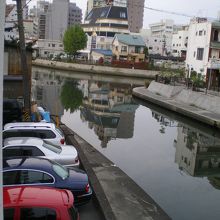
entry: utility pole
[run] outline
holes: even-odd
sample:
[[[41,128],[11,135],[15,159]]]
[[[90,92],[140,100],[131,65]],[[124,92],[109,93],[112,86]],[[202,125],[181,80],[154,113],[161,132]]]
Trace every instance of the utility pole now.
[[[0,0],[0,132],[1,130],[0,139],[0,143],[2,143],[2,131],[3,117],[2,119],[3,113],[3,76],[4,68],[3,70],[4,58],[4,39],[5,21],[5,0]],[[4,219],[3,214],[3,179],[2,177],[3,173],[1,172],[0,175],[0,219]],[[2,148],[0,151],[0,171],[3,171],[2,170],[3,166],[2,161]]]
[[[20,50],[21,60],[21,68],[23,75],[23,88],[24,106],[24,120],[26,121],[30,121],[30,113],[31,115],[30,106],[30,78],[28,70],[27,59],[26,50],[24,33],[23,18],[23,9],[22,5],[21,0],[16,0],[17,6],[17,15],[18,21],[19,39]]]

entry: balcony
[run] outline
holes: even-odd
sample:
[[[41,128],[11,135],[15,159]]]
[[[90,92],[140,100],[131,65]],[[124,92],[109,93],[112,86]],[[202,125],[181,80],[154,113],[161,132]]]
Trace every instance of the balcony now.
[[[210,48],[216,49],[220,49],[220,42],[218,41],[211,41],[210,46]]]
[[[213,69],[220,69],[220,57],[219,59],[215,58],[210,58],[208,64],[208,68]]]

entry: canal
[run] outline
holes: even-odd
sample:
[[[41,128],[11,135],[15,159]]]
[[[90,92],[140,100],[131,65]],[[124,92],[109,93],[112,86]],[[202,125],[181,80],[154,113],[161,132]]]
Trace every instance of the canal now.
[[[134,86],[143,86],[145,82],[143,79],[125,79],[118,77],[105,77],[97,75],[58,71],[34,67],[32,71],[33,84],[32,95],[38,103],[45,106],[52,114],[60,116],[61,121],[86,140],[104,155],[111,160],[127,174],[157,202],[172,219],[179,220],[205,220],[210,219],[215,220],[220,219],[220,131],[214,129],[156,106],[133,98],[131,93]]]

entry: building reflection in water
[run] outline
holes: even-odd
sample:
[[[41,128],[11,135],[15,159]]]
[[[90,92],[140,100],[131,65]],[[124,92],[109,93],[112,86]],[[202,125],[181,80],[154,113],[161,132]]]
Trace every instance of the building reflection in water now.
[[[127,139],[133,137],[135,112],[138,106],[138,105],[133,102],[132,97],[132,89],[131,85],[127,84],[113,83],[95,82],[89,81],[88,84],[81,85],[82,88],[87,88],[87,93],[84,89],[84,94],[88,94],[84,98],[82,107],[81,108],[81,119],[88,122],[88,127],[94,131],[101,141],[102,148],[107,147],[108,142],[112,139],[121,138]]]
[[[220,135],[218,130],[215,134],[211,134],[211,129],[203,130],[197,128],[182,122],[178,123],[171,119],[155,111],[152,111],[152,117],[156,119],[160,125],[164,128],[162,133],[164,133],[166,127],[177,127],[177,139],[174,140],[174,145],[176,150],[175,155],[175,161],[178,165],[180,170],[184,171],[187,174],[196,177],[207,177],[207,178],[211,185],[217,189],[220,189]]]
[[[124,139],[133,138],[134,126],[135,112],[138,107],[138,105],[133,102],[132,95],[132,85],[130,84],[106,82],[85,80],[77,80],[78,84],[78,88],[83,92],[83,103],[80,109],[80,115],[82,120],[88,122],[88,127],[94,130],[95,133],[101,141],[101,147],[107,147],[108,142],[113,139],[119,138]],[[41,73],[37,71],[34,71],[32,77],[32,98],[37,101],[38,105],[45,106],[52,115],[58,115],[60,118],[64,113],[64,108],[61,103],[60,98],[62,87],[67,79],[70,81],[73,79],[63,77],[52,70]],[[72,98],[74,99],[74,94],[72,94]]]
[[[51,115],[55,115],[59,116],[59,119],[64,113],[64,109],[61,103],[60,98],[60,94],[62,86],[62,85],[64,81],[60,76],[55,75],[53,71],[51,71],[48,73],[43,73],[43,74],[35,70],[32,74],[32,100],[36,101],[38,105],[44,107],[49,111]]]

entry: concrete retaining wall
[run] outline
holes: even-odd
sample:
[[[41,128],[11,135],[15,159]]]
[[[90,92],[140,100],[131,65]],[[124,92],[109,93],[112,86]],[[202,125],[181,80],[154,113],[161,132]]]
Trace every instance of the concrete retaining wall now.
[[[220,114],[220,97],[202,93],[198,92],[190,91],[192,90],[183,89],[175,98],[175,99],[177,102],[181,102],[198,107],[198,108],[207,110],[215,113]]]
[[[123,76],[127,76],[138,77],[148,79],[155,79],[155,76],[160,73],[158,71],[146,70],[130,69],[120,68],[116,68],[105,66],[89,65],[85,64],[67,63],[55,61],[37,59],[31,63],[35,66],[47,67],[57,69],[68,70],[82,72],[91,73],[111,75]]]
[[[175,101],[177,102],[186,104],[190,106],[194,106],[200,108],[198,109],[203,109],[212,112],[219,114],[220,114],[220,97],[208,94],[200,93],[202,92],[197,92],[187,89],[186,90],[184,86],[172,86],[152,81],[147,90],[153,93],[167,98],[171,98]]]
[[[172,86],[160,83],[158,83],[154,81],[152,81],[148,88],[148,92],[149,91],[156,94],[169,98],[170,98],[181,92],[183,90],[184,86]]]

